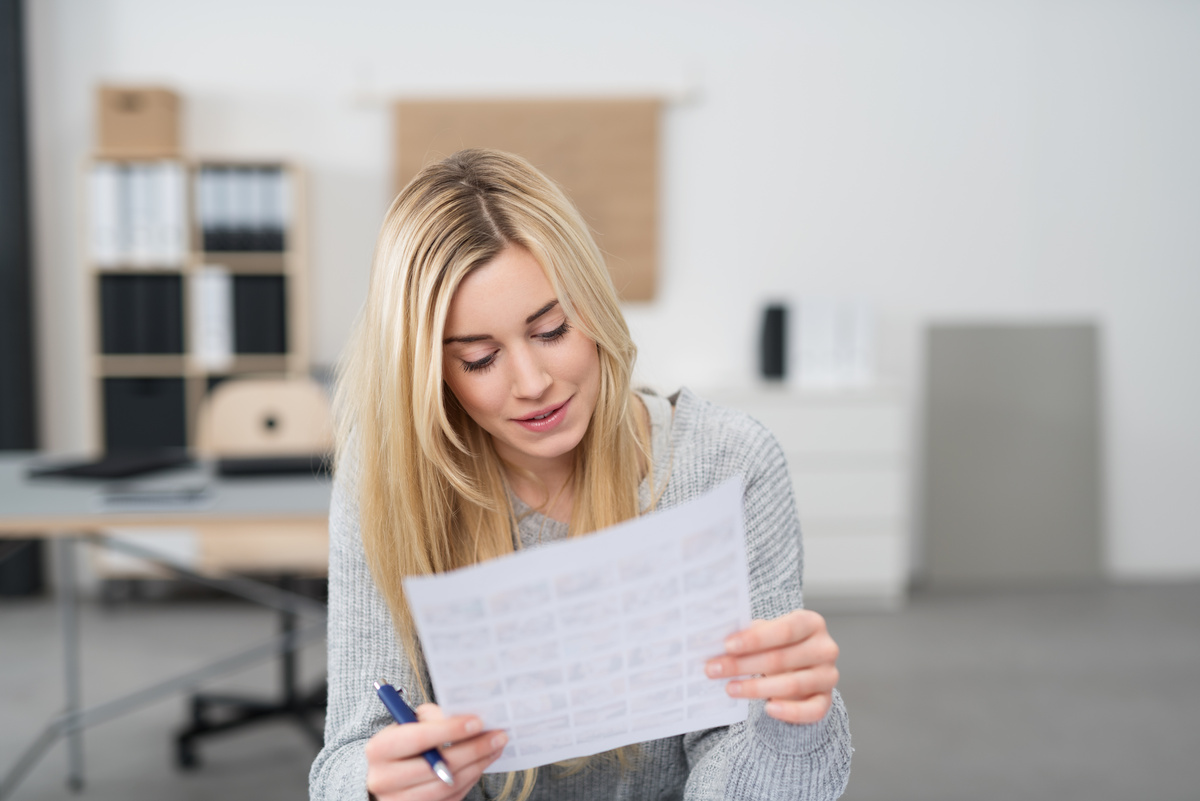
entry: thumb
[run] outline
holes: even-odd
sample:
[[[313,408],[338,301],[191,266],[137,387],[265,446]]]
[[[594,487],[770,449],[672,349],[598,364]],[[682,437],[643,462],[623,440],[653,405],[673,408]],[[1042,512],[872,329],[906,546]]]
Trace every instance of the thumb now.
[[[415,711],[420,722],[431,722],[444,719],[445,715],[437,704],[429,703],[419,705]]]

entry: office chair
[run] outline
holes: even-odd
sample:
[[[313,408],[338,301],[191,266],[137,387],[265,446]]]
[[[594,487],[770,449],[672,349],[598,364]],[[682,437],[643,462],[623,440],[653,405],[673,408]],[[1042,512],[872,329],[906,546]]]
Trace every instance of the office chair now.
[[[253,470],[219,471],[239,475],[296,472],[296,466],[319,465],[333,448],[332,414],[327,393],[317,382],[306,378],[249,378],[224,380],[210,391],[199,408],[196,447],[197,454],[221,464],[253,464]],[[176,756],[179,767],[192,768],[200,764],[195,745],[198,739],[265,720],[284,718],[297,722],[319,749],[324,739],[315,719],[326,710],[326,683],[305,692],[297,684],[297,654],[294,645],[280,651],[280,695],[276,698],[255,698],[225,694],[199,693],[191,696],[190,721],[176,736]],[[284,590],[299,591],[299,574],[325,568],[327,527],[308,532],[266,524],[252,529],[207,531],[201,535],[217,545],[208,566],[274,574]],[[280,611],[280,632],[286,636],[296,631],[296,611]],[[290,547],[296,540],[302,543],[300,548]]]

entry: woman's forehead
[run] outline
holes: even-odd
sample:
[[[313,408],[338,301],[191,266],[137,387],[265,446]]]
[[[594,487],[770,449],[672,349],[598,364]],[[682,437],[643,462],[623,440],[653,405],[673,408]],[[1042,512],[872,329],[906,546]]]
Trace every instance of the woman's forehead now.
[[[518,245],[510,245],[493,259],[469,272],[462,280],[451,298],[445,326],[446,337],[467,336],[490,332],[472,330],[480,326],[525,327],[539,311],[557,299],[554,289],[541,266],[528,250]]]

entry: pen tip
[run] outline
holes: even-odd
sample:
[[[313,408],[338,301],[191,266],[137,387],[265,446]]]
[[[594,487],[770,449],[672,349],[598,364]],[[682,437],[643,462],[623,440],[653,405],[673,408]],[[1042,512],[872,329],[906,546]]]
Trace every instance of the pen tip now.
[[[381,684],[379,681],[375,681],[377,682],[374,682],[374,687],[377,691],[381,689]]]
[[[439,760],[433,767],[435,773],[446,785],[453,786],[454,782],[453,778],[448,768],[445,763]]]

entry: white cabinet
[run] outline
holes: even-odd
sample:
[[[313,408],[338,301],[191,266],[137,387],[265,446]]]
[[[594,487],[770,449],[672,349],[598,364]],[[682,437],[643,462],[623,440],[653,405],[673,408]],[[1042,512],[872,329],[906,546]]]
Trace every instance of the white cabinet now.
[[[898,393],[881,390],[810,392],[766,385],[753,389],[712,391],[699,394],[721,404],[746,411],[769,428],[782,443],[793,482],[804,538],[806,604],[851,603],[892,606],[902,603],[909,578],[911,483],[911,422],[909,409]]]

